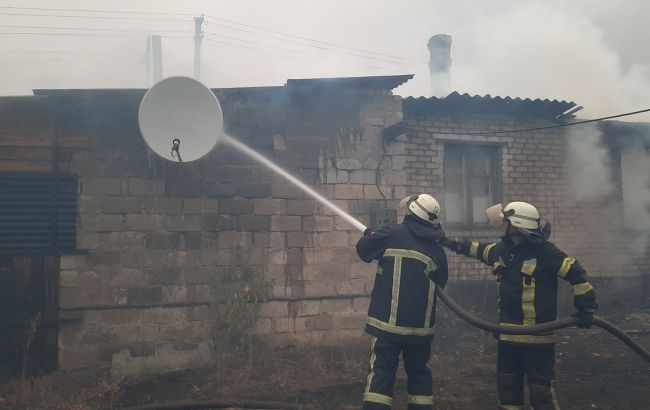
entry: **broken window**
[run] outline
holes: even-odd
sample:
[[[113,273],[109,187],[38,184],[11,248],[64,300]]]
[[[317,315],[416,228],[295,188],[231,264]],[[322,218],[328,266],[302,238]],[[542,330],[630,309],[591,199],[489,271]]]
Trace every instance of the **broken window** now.
[[[624,225],[628,228],[636,230],[650,230],[650,150],[625,151],[621,152],[621,171],[623,200],[624,220]]]
[[[489,146],[462,144],[446,144],[444,158],[445,202],[446,224],[471,225],[487,225],[488,221],[484,210],[497,202],[497,192],[498,185],[497,178],[497,147]]]

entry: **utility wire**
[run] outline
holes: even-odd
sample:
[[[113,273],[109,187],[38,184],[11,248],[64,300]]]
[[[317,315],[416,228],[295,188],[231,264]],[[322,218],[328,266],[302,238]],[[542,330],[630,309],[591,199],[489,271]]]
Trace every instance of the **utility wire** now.
[[[345,50],[339,50],[315,44],[297,40],[275,36],[270,36],[265,33],[259,33],[244,29],[217,24],[218,27],[225,29],[243,32],[257,36],[262,37],[266,39],[271,38],[281,41],[317,49],[327,51],[343,54],[350,55],[357,57],[390,64],[406,66],[411,66],[411,64],[386,59],[373,56],[364,55]],[[265,30],[260,28],[259,30]]]
[[[189,34],[189,30],[155,30],[133,29],[108,28],[86,27],[67,27],[45,26],[31,26],[9,25],[0,25],[0,28],[25,29],[35,29],[68,30],[98,31],[106,31],[129,32],[145,32],[168,33],[184,33]]]
[[[482,135],[491,134],[489,135],[537,131],[567,127],[617,118],[648,112],[650,112],[650,108],[631,112],[592,119],[557,125],[541,127],[517,129],[496,131],[472,132],[453,132],[431,131],[426,131],[408,127],[407,130],[435,134],[458,135]]]
[[[266,50],[244,46],[237,44],[231,43],[210,38],[204,38],[205,41],[227,45],[233,47],[246,49],[258,52],[280,56],[282,57],[297,60],[295,59],[300,59],[312,61],[317,61],[309,57],[308,53],[304,55],[287,55]],[[353,63],[366,68],[375,69],[381,69],[381,67],[357,63]],[[205,43],[208,45],[215,45],[213,44]]]
[[[285,48],[259,42],[248,40],[243,39],[222,34],[207,32],[203,32],[203,35],[220,37],[234,40],[256,45],[260,45],[284,51],[301,54],[307,54],[307,53],[300,51],[292,49]]]
[[[0,62],[4,63],[9,62],[61,62],[76,61],[74,62],[83,61],[88,61],[86,62],[95,61],[93,62],[102,61],[106,61],[103,59],[69,59],[65,58],[67,59],[0,59]]]
[[[113,10],[80,9],[56,8],[48,8],[28,7],[6,6],[0,6],[0,9],[23,10],[46,11],[69,12],[84,12],[97,13],[120,14],[133,14],[156,15],[183,16],[193,16],[196,14],[188,13],[158,12],[148,11],[135,11]]]
[[[297,35],[270,29],[250,24],[242,23],[232,20],[206,15],[209,18],[227,23],[251,28],[269,33],[274,33],[288,38],[275,38],[281,41],[291,42],[305,46],[328,50],[335,52],[350,54],[358,57],[391,64],[403,65],[408,66],[408,64],[403,62],[409,60],[398,56],[357,48]],[[174,16],[194,16],[194,14],[188,13],[156,12],[113,10],[74,9],[52,8],[28,7],[0,6],[0,9],[17,10],[68,12],[101,13],[108,14],[149,15]],[[268,35],[246,31],[242,29],[233,27],[221,26],[221,27],[233,30],[244,31],[255,35],[268,37]],[[316,44],[338,48],[341,50],[332,49],[327,47],[317,46]],[[351,53],[352,52],[358,52],[371,55],[362,55]],[[298,42],[289,38],[304,40],[303,42]],[[95,19],[103,16],[94,16]],[[384,58],[374,57],[372,55],[382,57]],[[394,60],[386,60],[387,57]],[[424,63],[419,61],[416,63]]]
[[[176,18],[152,17],[148,18],[140,17],[107,16],[85,15],[66,15],[56,14],[16,13],[12,13],[0,12],[0,15],[13,16],[45,17],[75,18],[92,19],[122,20],[137,21],[165,21],[188,22],[193,21],[192,19],[184,18]]]
[[[270,54],[292,59],[297,57],[278,53],[266,50],[259,49],[241,45],[222,41],[209,38],[204,38],[205,41],[212,43],[216,43],[226,45],[233,47],[245,49],[263,53]],[[208,43],[207,45],[212,45]]]
[[[0,53],[13,54],[102,54],[102,52],[96,51],[78,50],[74,51],[64,51],[60,50],[56,51],[31,50],[27,51],[17,50],[0,50]]]
[[[375,55],[404,61],[408,59],[402,57],[368,50],[358,48],[350,47],[343,45],[311,38],[279,31],[258,26],[239,22],[232,20],[217,17],[210,15],[205,15],[206,17],[221,21],[256,29],[258,30],[270,32],[284,36],[296,38],[308,41],[333,47]],[[411,61],[421,63],[421,61],[410,60]]]
[[[85,37],[107,37],[126,38],[133,37],[125,34],[124,35],[109,33],[63,33],[41,32],[0,32],[0,36],[5,35],[13,36],[18,35],[26,35],[49,36],[62,36]],[[160,36],[167,38],[176,37],[192,37],[189,35],[168,35],[164,34]]]

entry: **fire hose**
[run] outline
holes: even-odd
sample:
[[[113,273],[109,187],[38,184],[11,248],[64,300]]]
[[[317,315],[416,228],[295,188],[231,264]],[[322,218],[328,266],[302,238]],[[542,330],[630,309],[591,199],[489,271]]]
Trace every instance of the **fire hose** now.
[[[498,333],[517,335],[536,335],[551,332],[560,329],[571,327],[577,325],[578,319],[574,317],[568,317],[540,324],[528,326],[498,325],[480,318],[465,310],[457,303],[443,290],[439,287],[436,287],[436,294],[453,312],[461,318],[474,326],[487,331]],[[600,317],[594,316],[593,321],[593,325],[603,329],[619,339],[644,359],[650,363],[650,353],[623,331],[608,321]]]

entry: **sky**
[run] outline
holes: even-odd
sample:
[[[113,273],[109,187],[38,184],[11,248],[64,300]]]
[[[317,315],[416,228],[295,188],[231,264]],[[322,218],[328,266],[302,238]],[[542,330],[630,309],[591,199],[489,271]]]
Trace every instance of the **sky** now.
[[[650,30],[647,23],[650,2],[643,0],[491,0],[426,1],[422,0],[212,0],[208,1],[136,0],[0,0],[0,95],[25,95],[38,88],[148,88],[147,35],[162,34],[163,75],[193,75],[193,16],[205,15],[200,80],[212,87],[231,87],[281,85],[289,78],[340,77],[415,73],[415,78],[394,91],[401,96],[430,96],[427,41],[436,32],[452,35],[452,90],[464,93],[574,101],[585,108],[578,116],[588,118],[650,108]],[[650,113],[627,118],[632,121],[650,121]],[[78,16],[82,17],[55,17],[51,15]]]

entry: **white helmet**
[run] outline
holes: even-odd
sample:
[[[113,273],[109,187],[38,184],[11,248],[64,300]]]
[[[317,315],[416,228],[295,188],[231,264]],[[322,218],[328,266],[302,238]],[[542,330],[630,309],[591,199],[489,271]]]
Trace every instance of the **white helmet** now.
[[[435,225],[440,213],[440,206],[438,201],[433,197],[427,194],[421,194],[419,195],[413,195],[407,198],[408,213],[416,216],[423,220]]]
[[[531,204],[524,202],[511,202],[503,208],[503,212],[504,218],[510,221],[511,225],[516,228],[530,230],[534,231],[540,229],[540,216],[538,210]]]

